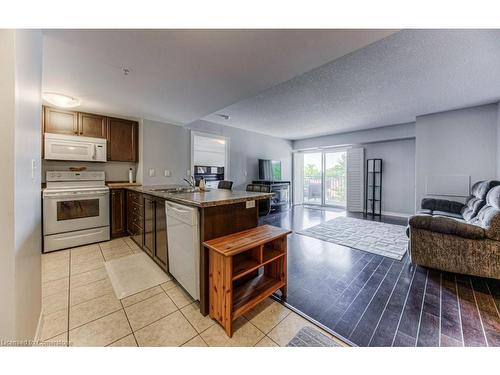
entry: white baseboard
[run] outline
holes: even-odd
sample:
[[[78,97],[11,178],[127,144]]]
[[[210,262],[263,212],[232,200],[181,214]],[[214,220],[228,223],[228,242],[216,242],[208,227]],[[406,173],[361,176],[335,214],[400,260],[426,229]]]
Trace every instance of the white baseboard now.
[[[412,214],[404,213],[394,212],[386,211],[382,211],[382,215],[386,216],[390,216],[401,217],[408,218],[413,215]]]

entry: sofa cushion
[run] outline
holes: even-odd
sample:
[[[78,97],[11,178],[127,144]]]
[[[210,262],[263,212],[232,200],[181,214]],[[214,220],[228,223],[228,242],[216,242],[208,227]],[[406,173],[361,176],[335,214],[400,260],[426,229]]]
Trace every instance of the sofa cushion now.
[[[487,237],[496,240],[500,240],[500,186],[496,186],[489,191],[486,198],[486,204],[479,212],[470,222],[470,223],[484,228]]]
[[[472,220],[476,216],[480,210],[486,203],[486,197],[489,191],[494,187],[500,185],[500,181],[492,180],[488,180],[486,181],[481,181],[474,184],[471,189],[471,196],[468,197],[463,208],[462,207],[461,213],[464,219],[468,221]]]
[[[460,214],[464,204],[460,202],[453,201],[441,199],[429,198],[424,198],[421,204],[421,208],[433,211],[444,211],[453,213]]]
[[[442,211],[435,210],[437,211],[433,211],[432,214],[434,216],[441,216],[448,217],[456,219],[463,219],[463,215],[454,213],[450,212]]]
[[[482,227],[451,218],[439,216],[415,215],[409,219],[409,227],[423,229],[440,233],[454,235],[466,238],[475,239],[481,239],[485,238],[485,231]]]

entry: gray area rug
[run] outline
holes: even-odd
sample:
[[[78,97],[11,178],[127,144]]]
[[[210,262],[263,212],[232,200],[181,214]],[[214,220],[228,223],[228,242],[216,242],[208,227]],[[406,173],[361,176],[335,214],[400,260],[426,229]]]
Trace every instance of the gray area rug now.
[[[287,347],[337,347],[341,346],[333,340],[317,330],[311,327],[307,326],[299,330],[299,331],[292,339],[287,345]]]
[[[105,262],[105,267],[116,295],[118,299],[122,299],[126,297],[169,281],[171,279],[147,254],[141,253],[130,255]]]
[[[407,250],[408,242],[408,238],[405,232],[406,228],[404,226],[346,217],[339,217],[299,232],[299,234],[342,245],[380,255],[388,257],[392,259],[401,260]]]

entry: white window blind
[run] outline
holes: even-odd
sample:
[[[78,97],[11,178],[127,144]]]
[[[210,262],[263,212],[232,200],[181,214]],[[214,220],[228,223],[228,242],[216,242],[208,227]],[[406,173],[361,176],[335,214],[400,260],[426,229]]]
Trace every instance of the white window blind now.
[[[303,203],[303,184],[304,162],[304,154],[300,152],[294,152],[293,155],[293,203],[294,205]]]
[[[347,211],[354,212],[362,212],[364,205],[364,148],[352,148],[347,150]]]

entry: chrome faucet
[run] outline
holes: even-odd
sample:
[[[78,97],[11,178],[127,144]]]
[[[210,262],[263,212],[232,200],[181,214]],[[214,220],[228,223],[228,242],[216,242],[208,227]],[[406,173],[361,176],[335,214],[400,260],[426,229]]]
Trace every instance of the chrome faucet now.
[[[194,188],[196,187],[196,183],[195,178],[191,175],[190,174],[189,179],[185,178],[182,179],[186,182],[187,182],[190,187]]]

